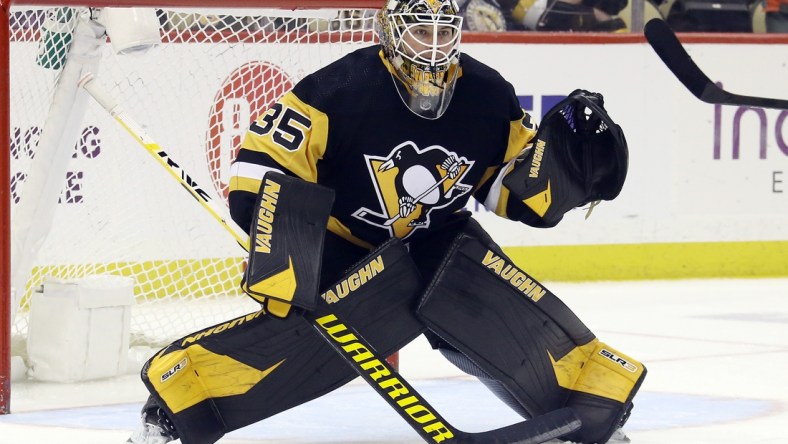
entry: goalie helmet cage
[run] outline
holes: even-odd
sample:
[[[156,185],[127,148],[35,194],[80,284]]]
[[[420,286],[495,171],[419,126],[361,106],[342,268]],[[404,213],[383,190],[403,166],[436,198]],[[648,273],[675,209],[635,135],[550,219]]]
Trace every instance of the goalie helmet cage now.
[[[304,76],[357,48],[376,42],[370,16],[383,0],[233,0],[217,3],[197,0],[148,1],[134,0],[65,2],[57,0],[0,1],[1,21],[0,139],[7,148],[0,160],[1,197],[0,244],[0,414],[10,413],[11,355],[24,356],[30,300],[46,279],[79,279],[101,273],[134,277],[136,305],[132,309],[132,345],[160,346],[189,332],[241,315],[256,308],[238,287],[245,252],[157,166],[117,122],[76,87],[80,76],[89,71],[115,96],[129,114],[219,202],[225,202],[229,166],[245,127],[260,113]],[[150,49],[135,51],[151,20],[143,18],[152,12],[161,43]],[[136,12],[113,22],[108,11]]]

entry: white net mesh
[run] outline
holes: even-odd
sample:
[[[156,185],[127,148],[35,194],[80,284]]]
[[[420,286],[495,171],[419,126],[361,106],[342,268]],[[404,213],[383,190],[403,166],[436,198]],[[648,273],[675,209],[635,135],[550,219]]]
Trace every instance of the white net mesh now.
[[[51,217],[52,225],[42,234],[33,235],[41,238],[23,291],[17,291],[16,315],[11,328],[16,355],[27,333],[29,298],[47,275],[66,279],[98,274],[118,274],[134,278],[137,304],[132,310],[133,341],[159,345],[202,327],[254,310],[256,305],[238,289],[245,252],[99,105],[90,100],[77,130],[79,136],[67,162],[65,176],[57,179],[60,192],[49,213],[38,209],[37,216]],[[315,19],[306,14],[277,14],[274,10],[212,11],[177,11],[154,8],[163,42],[149,51],[117,56],[109,42],[102,43],[96,79],[168,154],[218,202],[225,202],[229,167],[245,129],[255,117],[305,75],[355,49],[374,43],[370,11],[321,11]],[[73,8],[23,9],[16,7],[11,10],[10,48],[12,217],[16,217],[17,206],[33,193],[28,178],[49,113],[70,33],[80,18],[100,17],[99,11]],[[68,114],[72,109],[56,109],[56,115]]]

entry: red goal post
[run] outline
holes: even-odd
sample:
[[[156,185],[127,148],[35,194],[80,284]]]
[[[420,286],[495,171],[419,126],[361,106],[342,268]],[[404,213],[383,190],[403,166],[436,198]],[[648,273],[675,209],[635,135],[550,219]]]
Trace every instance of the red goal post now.
[[[39,19],[49,19],[53,8],[154,8],[164,29],[159,30],[163,41],[185,52],[187,47],[207,48],[209,51],[198,56],[188,52],[183,59],[158,69],[147,65],[152,64],[131,58],[109,62],[109,69],[102,58],[98,80],[105,73],[132,71],[130,77],[105,79],[122,102],[142,97],[141,103],[128,103],[134,118],[142,122],[169,153],[177,151],[177,138],[168,137],[175,126],[187,126],[187,133],[198,133],[207,145],[224,137],[211,127],[206,130],[189,125],[196,119],[186,113],[193,103],[188,98],[206,95],[215,102],[202,113],[208,117],[202,124],[219,126],[229,123],[223,120],[244,116],[282,94],[298,78],[342,55],[345,49],[335,50],[321,47],[325,44],[374,42],[374,36],[368,27],[355,28],[332,19],[292,19],[288,11],[325,10],[373,10],[380,7],[383,0],[229,0],[217,7],[216,3],[197,0],[147,1],[147,0],[85,1],[76,4],[57,0],[0,1],[0,106],[3,112],[0,120],[0,138],[7,150],[0,158],[0,414],[9,413],[12,346],[18,346],[18,339],[12,333],[24,335],[28,325],[18,322],[17,310],[23,313],[29,308],[29,294],[40,288],[43,279],[54,274],[59,279],[81,278],[86,273],[118,273],[136,279],[135,295],[142,305],[159,305],[170,293],[197,294],[209,300],[212,293],[238,286],[235,274],[240,266],[236,253],[206,253],[199,248],[182,254],[179,249],[188,244],[212,243],[215,237],[229,238],[219,230],[198,233],[202,228],[187,227],[182,230],[163,227],[163,236],[124,246],[116,233],[103,240],[104,248],[85,252],[88,242],[104,235],[81,225],[85,222],[71,213],[86,213],[82,217],[104,218],[94,216],[100,207],[122,200],[125,207],[136,207],[131,213],[160,212],[165,217],[177,217],[193,210],[180,207],[181,191],[172,183],[161,182],[155,167],[144,166],[144,161],[116,158],[114,162],[103,162],[100,170],[124,167],[107,173],[109,178],[125,173],[126,179],[114,185],[104,178],[91,185],[89,176],[99,173],[89,170],[57,170],[55,176],[66,172],[65,189],[56,189],[51,211],[41,216],[41,208],[26,211],[14,207],[27,196],[27,188],[35,181],[31,172],[19,173],[20,157],[51,158],[47,155],[38,155],[54,114],[60,120],[62,134],[71,134],[77,141],[68,147],[63,163],[98,162],[95,157],[109,157],[112,150],[137,150],[135,154],[123,152],[123,156],[139,156],[139,148],[127,148],[126,144],[135,144],[120,128],[111,128],[108,116],[99,117],[85,100],[59,90],[67,75],[68,59],[64,63],[66,68],[52,62],[44,67],[51,70],[42,76],[32,72],[32,68],[18,68],[36,57],[41,70],[41,53],[36,52],[46,33]],[[31,220],[40,225],[41,220],[64,217],[46,230],[46,234],[61,239],[73,237],[71,245],[59,241],[48,245],[45,242],[40,254],[30,260],[31,277],[26,279],[15,300],[12,294],[12,209],[16,214],[32,214],[38,217]],[[194,165],[211,164],[214,170],[196,173],[201,183],[213,184],[219,201],[223,200],[218,160],[212,154],[187,152],[185,157],[172,156],[191,174]],[[251,79],[257,83],[268,79],[288,80],[280,85],[263,85],[272,88],[251,106],[240,102],[237,92],[228,89]],[[237,62],[227,62],[226,56],[234,45],[261,45],[283,53],[272,63],[255,61],[241,52]],[[164,90],[181,94],[176,102],[153,102],[163,96],[155,87],[148,99],[134,91],[160,81],[169,82]],[[180,20],[180,11],[196,9],[188,24],[165,24],[162,11],[171,8]],[[315,43],[305,57],[305,67],[284,59],[294,57],[293,45]],[[47,126],[26,116],[16,121],[21,109],[31,103],[46,117]],[[150,233],[161,223],[150,219],[135,221],[118,229],[124,237],[130,227],[139,227]],[[206,74],[215,83],[217,76],[224,79],[217,91],[215,86],[193,86],[186,81]],[[146,199],[156,200],[173,189],[178,201],[163,199],[164,203],[150,211],[150,204],[136,205],[135,202]],[[43,76],[49,82],[39,93],[20,82]],[[208,73],[205,65],[240,65],[234,72]],[[193,237],[175,248],[167,245],[179,230]],[[140,259],[134,255],[141,250],[167,246],[171,249]],[[232,23],[222,23],[218,11],[249,17]],[[281,10],[285,19],[254,16],[260,10]],[[209,318],[190,318],[182,322],[202,328]],[[139,192],[137,181],[153,182],[153,192]],[[113,195],[94,199],[86,194],[104,188]],[[107,256],[102,251],[127,248],[129,251],[117,257]],[[224,104],[232,104],[235,114],[216,110]],[[254,29],[238,31],[236,27],[255,21]],[[81,119],[69,120],[75,113],[86,113],[84,124]],[[171,55],[159,57],[152,65],[170,61]],[[113,221],[98,220],[99,229],[113,224]],[[111,43],[103,43],[102,53],[110,53]],[[198,220],[199,205],[188,218]],[[69,96],[71,100],[58,104],[58,96]],[[301,35],[293,41],[283,41],[288,35]],[[173,113],[178,115],[170,122],[162,118]],[[14,22],[30,16],[39,21]],[[144,330],[159,328],[150,324],[141,324]],[[71,254],[66,260],[54,250]],[[180,319],[181,313],[169,315],[171,320]],[[173,70],[184,69],[180,76],[171,74]],[[87,240],[77,237],[86,233],[91,234]],[[303,38],[306,32],[314,32],[313,37]],[[185,300],[181,308],[195,304]],[[18,11],[29,7],[30,15]],[[128,219],[127,215],[117,214],[118,219]],[[215,315],[215,306],[206,307]],[[24,98],[16,90],[25,90]],[[78,226],[71,231],[63,228]]]

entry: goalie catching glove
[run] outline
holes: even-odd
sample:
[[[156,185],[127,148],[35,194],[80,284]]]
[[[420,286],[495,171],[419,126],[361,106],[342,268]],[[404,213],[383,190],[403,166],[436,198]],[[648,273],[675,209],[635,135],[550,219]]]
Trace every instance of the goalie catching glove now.
[[[594,201],[611,200],[618,196],[623,186],[628,168],[628,147],[622,130],[606,112],[602,95],[578,89],[574,91],[546,114],[529,149],[515,161],[515,166],[503,181],[504,186],[541,219],[543,226],[550,227],[556,225],[567,211]]]

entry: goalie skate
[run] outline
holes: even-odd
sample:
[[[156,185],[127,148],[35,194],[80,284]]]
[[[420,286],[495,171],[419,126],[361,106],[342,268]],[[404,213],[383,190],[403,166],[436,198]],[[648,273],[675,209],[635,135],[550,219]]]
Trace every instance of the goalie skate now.
[[[618,428],[613,434],[607,443],[614,444],[619,444],[630,443],[631,441],[622,428]]]
[[[160,427],[156,425],[146,423],[142,425],[140,429],[135,431],[126,442],[126,444],[163,444],[174,441],[173,437],[170,435]]]
[[[175,441],[179,438],[176,430],[164,411],[149,400],[142,412],[141,419],[141,426],[127,439],[126,444],[163,444]]]
[[[627,444],[631,442],[630,438],[626,434],[622,428],[619,428],[614,431],[612,435],[606,443],[607,444]],[[561,439],[554,439],[549,441],[544,444],[575,444],[574,442],[559,440]]]

